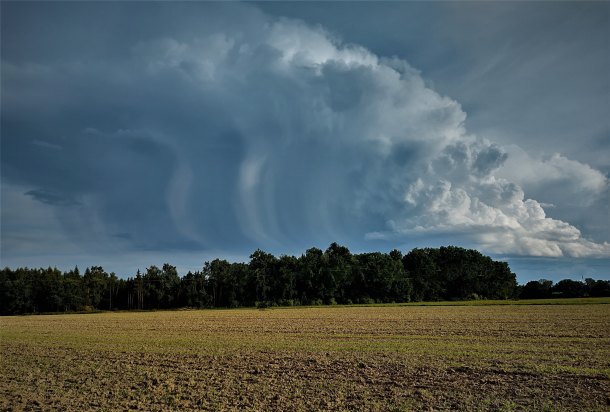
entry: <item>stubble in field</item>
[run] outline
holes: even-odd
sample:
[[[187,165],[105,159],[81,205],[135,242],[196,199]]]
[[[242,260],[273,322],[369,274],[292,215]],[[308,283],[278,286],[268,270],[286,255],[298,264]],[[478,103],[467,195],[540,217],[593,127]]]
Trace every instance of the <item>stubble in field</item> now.
[[[608,410],[610,406],[610,305],[558,305],[550,306],[478,306],[338,307],[256,310],[221,310],[115,313],[0,318],[1,336],[0,398],[2,410],[80,410],[84,409],[207,410]]]

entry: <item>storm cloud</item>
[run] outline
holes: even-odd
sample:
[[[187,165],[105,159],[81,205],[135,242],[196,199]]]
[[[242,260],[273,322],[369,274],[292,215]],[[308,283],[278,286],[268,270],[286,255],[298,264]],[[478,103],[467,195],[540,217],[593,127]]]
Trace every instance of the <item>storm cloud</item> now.
[[[585,234],[569,221],[548,217],[546,210],[557,203],[586,208],[608,197],[608,178],[599,171],[559,153],[546,157],[531,156],[517,146],[506,147],[470,133],[465,126],[467,115],[458,102],[435,91],[405,59],[377,55],[359,45],[346,42],[324,28],[293,19],[268,16],[251,5],[205,3],[194,5],[96,4],[44,5],[50,14],[33,13],[33,5],[11,5],[12,22],[2,26],[16,43],[2,53],[2,183],[51,209],[67,238],[96,240],[80,243],[87,251],[110,243],[124,250],[236,250],[249,247],[294,248],[335,240],[355,239],[359,242],[382,240],[398,244],[431,234],[451,236],[490,252],[512,255],[559,257],[609,257],[608,237]],[[114,31],[94,21],[99,12],[108,21],[123,27],[109,16],[138,20],[140,30]],[[545,194],[547,185],[562,185],[563,195],[535,201],[531,193]],[[3,232],[3,254],[10,253],[15,231]],[[18,205],[3,201],[3,221]],[[81,16],[77,22],[61,11],[68,9]],[[66,24],[60,32],[50,30],[58,21]],[[36,36],[24,36],[28,27],[35,27]],[[70,37],[77,34],[88,41]]]

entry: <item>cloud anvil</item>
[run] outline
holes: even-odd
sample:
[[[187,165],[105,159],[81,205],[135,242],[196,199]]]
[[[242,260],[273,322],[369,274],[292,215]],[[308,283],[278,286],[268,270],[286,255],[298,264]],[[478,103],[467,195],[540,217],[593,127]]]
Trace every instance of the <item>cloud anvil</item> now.
[[[8,264],[27,264],[28,256],[75,255],[83,251],[107,260],[119,250],[129,254],[175,251],[194,254],[212,250],[235,254],[260,246],[287,253],[304,246],[337,240],[364,249],[450,240],[502,256],[580,259],[610,259],[607,164],[589,164],[583,153],[559,152],[551,144],[546,151],[537,151],[480,127],[470,129],[468,107],[434,87],[425,70],[414,66],[408,55],[390,55],[369,45],[359,45],[346,34],[315,23],[304,10],[302,18],[284,17],[272,5],[240,4],[2,4],[2,258]],[[35,228],[28,221],[45,222]]]

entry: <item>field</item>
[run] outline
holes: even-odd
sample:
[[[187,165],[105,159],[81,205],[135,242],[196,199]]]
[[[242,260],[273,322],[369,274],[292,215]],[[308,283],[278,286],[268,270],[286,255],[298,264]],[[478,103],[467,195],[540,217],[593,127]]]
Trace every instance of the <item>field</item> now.
[[[292,410],[516,410],[567,411],[610,410],[610,306],[606,300],[589,300],[567,305],[483,305],[336,307],[269,309],[199,310],[8,317],[0,318],[0,409],[7,410]]]

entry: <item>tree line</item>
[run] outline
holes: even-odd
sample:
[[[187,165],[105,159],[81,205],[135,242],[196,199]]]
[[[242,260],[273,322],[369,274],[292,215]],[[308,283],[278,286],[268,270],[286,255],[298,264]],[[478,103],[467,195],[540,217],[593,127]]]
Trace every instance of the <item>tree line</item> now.
[[[588,279],[584,282],[565,280],[556,285],[543,280],[519,286],[507,263],[493,260],[477,251],[453,246],[436,248],[416,248],[404,255],[399,251],[352,254],[346,247],[333,243],[325,250],[311,248],[299,257],[284,255],[278,257],[258,249],[251,255],[249,263],[231,263],[225,260],[217,259],[205,263],[202,270],[188,273],[180,278],[175,266],[166,263],[160,268],[154,265],[125,279],[96,266],[87,268],[82,275],[77,267],[67,272],[62,272],[55,268],[40,269],[20,268],[13,270],[6,268],[0,271],[0,314],[7,314],[99,310],[140,310],[188,307],[206,308],[219,307],[252,307],[335,304],[358,304],[421,301],[528,298],[563,296],[610,296],[610,282]]]
[[[582,281],[578,281],[570,279],[565,279],[560,281],[555,284],[550,280],[544,279],[529,282],[519,288],[519,297],[525,299],[545,299],[559,297],[575,298],[576,297],[606,297],[610,296],[610,281],[604,280],[595,280],[591,278],[587,278]]]

